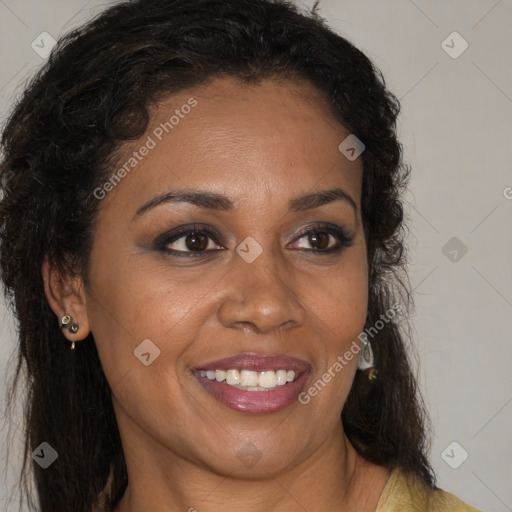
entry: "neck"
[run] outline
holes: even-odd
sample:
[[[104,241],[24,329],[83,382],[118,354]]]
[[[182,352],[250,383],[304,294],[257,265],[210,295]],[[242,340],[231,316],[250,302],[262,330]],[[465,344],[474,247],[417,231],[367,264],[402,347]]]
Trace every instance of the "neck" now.
[[[171,510],[181,510],[191,512],[237,511],[256,512],[302,512],[306,510],[335,510],[341,512],[373,512],[389,475],[387,470],[366,461],[359,456],[344,433],[340,422],[339,426],[318,450],[299,464],[281,471],[256,478],[240,478],[232,474],[221,474],[206,466],[171,453],[160,445],[151,447],[131,442],[132,447],[139,447],[125,454],[129,478],[129,484],[123,497],[115,508],[115,512],[133,512],[144,510],[167,512]]]

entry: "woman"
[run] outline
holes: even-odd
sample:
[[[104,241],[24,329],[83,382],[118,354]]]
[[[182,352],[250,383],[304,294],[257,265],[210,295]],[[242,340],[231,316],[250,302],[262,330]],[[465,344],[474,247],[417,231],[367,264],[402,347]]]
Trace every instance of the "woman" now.
[[[36,483],[39,510],[45,511],[326,511],[476,511],[437,486],[428,458],[425,414],[407,358],[402,330],[410,305],[405,273],[401,193],[409,176],[394,129],[399,105],[367,58],[343,38],[330,31],[314,12],[307,15],[281,0],[142,0],[119,3],[85,26],[65,36],[15,108],[2,138],[1,267],[3,281],[19,322],[19,368],[28,370],[27,452]]]

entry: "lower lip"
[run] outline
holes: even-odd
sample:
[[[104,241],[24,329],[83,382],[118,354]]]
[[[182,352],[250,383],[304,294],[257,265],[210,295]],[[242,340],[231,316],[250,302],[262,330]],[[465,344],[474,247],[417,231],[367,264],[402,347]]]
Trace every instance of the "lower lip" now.
[[[304,372],[294,382],[281,386],[269,391],[247,391],[239,389],[222,382],[213,381],[199,375],[194,374],[203,387],[216,399],[227,407],[240,412],[258,414],[262,414],[276,412],[289,406],[295,402],[301,392],[310,372]]]

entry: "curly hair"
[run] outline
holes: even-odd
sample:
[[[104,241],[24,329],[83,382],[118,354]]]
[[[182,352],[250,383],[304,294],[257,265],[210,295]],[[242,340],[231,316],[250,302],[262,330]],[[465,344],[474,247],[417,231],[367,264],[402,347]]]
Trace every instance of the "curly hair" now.
[[[41,512],[111,510],[127,487],[127,472],[109,387],[91,334],[74,352],[70,351],[45,295],[41,267],[46,256],[61,273],[81,276],[87,284],[89,258],[99,201],[92,192],[113,172],[117,152],[126,142],[141,137],[148,127],[151,107],[168,95],[219,76],[234,77],[245,83],[271,78],[306,79],[327,99],[333,117],[364,143],[361,206],[369,269],[367,327],[375,324],[397,299],[401,301],[407,314],[413,306],[406,271],[405,227],[402,198],[411,170],[402,160],[402,148],[396,136],[396,121],[400,106],[395,96],[387,90],[383,76],[365,55],[344,38],[332,31],[314,8],[307,13],[285,0],[136,0],[117,3],[81,27],[63,36],[13,109],[1,138],[0,267],[5,296],[17,319],[19,337],[17,370],[9,392],[11,406],[20,385],[22,372],[28,376],[25,403],[26,439],[22,476],[24,500],[34,507],[27,482],[33,474]],[[391,469],[397,467],[414,474],[435,489],[435,476],[428,458],[428,417],[412,370],[404,328],[408,315],[386,322],[373,343],[378,379],[370,382],[363,372],[358,371],[340,417],[346,434],[357,451],[367,460]],[[44,440],[50,440],[59,455],[59,462],[44,471],[27,455]]]

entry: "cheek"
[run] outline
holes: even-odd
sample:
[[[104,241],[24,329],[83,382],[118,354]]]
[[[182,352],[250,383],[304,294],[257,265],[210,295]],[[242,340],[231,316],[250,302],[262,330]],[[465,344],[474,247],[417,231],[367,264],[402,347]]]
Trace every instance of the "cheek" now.
[[[333,271],[322,289],[318,288],[315,291],[315,301],[318,305],[314,307],[318,312],[318,316],[329,330],[330,350],[344,351],[346,344],[350,345],[351,341],[356,338],[364,328],[367,313],[368,301],[368,280],[365,254],[361,251],[353,251],[347,259]]]
[[[180,429],[176,417],[192,415],[194,403],[183,387],[183,375],[179,374],[182,363],[207,314],[203,304],[205,289],[201,286],[188,286],[173,279],[172,284],[167,274],[148,267],[142,269],[131,260],[117,259],[115,265],[105,263],[96,267],[94,279],[91,283],[94,292],[90,312],[91,327],[103,369],[112,391],[117,412],[129,417],[142,428],[153,431],[166,431]],[[95,297],[100,297],[101,303]]]
[[[368,285],[365,253],[355,251],[336,270],[331,273],[329,279],[323,280],[323,288],[314,286],[309,305],[321,334],[322,346],[320,350],[316,349],[318,360],[313,377],[306,387],[300,401],[312,410],[316,417],[332,418],[322,429],[337,422],[343,406],[350,390],[357,368],[357,363],[359,356],[359,335],[363,331],[367,315],[368,299]]]
[[[139,255],[125,255],[111,251],[102,251],[98,249],[91,257],[90,293],[88,297],[88,311],[91,328],[105,373],[111,385],[123,378],[127,373],[147,366],[153,369],[164,362],[168,372],[172,373],[177,361],[193,337],[194,321],[197,316],[196,305],[200,303],[201,293],[197,287],[190,287],[171,280],[169,275],[147,265],[140,265]],[[101,252],[110,254],[107,258],[99,256]],[[148,378],[156,382],[155,376],[152,372]]]

